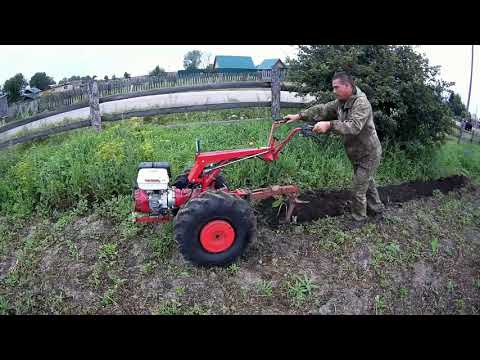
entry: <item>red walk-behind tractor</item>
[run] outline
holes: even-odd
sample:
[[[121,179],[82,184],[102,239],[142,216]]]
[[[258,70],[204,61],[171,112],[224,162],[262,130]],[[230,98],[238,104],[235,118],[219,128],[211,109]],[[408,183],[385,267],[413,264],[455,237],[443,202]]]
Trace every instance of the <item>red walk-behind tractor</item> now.
[[[250,203],[274,196],[283,195],[288,199],[288,203],[285,221],[289,221],[295,205],[302,202],[297,199],[299,188],[295,185],[275,186],[253,190],[241,189],[229,190],[223,177],[220,173],[225,166],[244,160],[257,157],[267,162],[277,160],[280,152],[296,133],[300,132],[305,136],[312,136],[312,126],[308,125],[292,129],[284,140],[280,141],[274,137],[274,130],[287,121],[283,119],[273,122],[266,147],[208,152],[200,152],[200,143],[197,139],[195,161],[193,167],[177,177],[173,184],[169,185],[171,175],[170,164],[166,162],[144,162],[139,165],[135,188],[133,193],[134,201],[133,222],[167,222],[174,218],[174,226],[175,238],[185,259],[197,265],[211,265],[224,266],[230,264],[243,254],[247,246],[256,236],[256,219]]]

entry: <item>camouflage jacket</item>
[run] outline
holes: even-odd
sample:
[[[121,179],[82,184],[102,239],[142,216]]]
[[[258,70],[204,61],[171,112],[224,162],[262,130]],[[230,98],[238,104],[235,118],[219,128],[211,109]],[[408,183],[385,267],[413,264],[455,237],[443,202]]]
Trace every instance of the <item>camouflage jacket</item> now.
[[[357,161],[380,157],[382,152],[381,145],[377,135],[373,119],[373,113],[371,105],[364,93],[357,86],[355,95],[353,95],[344,103],[337,100],[323,104],[315,105],[300,113],[301,119],[310,122],[327,121],[331,121],[331,131],[337,134],[342,135],[347,154],[351,161]]]

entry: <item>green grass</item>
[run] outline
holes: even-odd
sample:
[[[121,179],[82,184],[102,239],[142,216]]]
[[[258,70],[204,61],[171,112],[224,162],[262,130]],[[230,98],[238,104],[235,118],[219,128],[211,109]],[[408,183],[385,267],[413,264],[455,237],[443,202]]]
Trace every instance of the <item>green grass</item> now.
[[[4,252],[7,248],[8,242],[11,236],[11,235],[8,229],[7,224],[0,223],[0,256],[4,254]]]
[[[182,315],[181,304],[178,302],[174,300],[169,300],[171,301],[166,301],[164,302],[160,305],[155,313],[157,315]]]
[[[155,315],[207,315],[210,313],[209,309],[202,305],[195,304],[191,306],[186,305],[176,300],[172,299],[173,300],[166,300],[162,302],[154,312]]]
[[[451,140],[444,145],[438,152],[436,152],[432,160],[431,164],[435,170],[434,174],[439,177],[455,174],[461,174],[473,178],[476,182],[480,182],[480,144],[457,144],[456,140]]]
[[[117,305],[118,292],[121,287],[126,283],[127,279],[121,279],[116,275],[110,272],[107,272],[107,276],[109,281],[109,286],[102,296],[101,301],[101,305],[105,307],[112,305]]]
[[[273,293],[273,286],[271,281],[265,280],[260,280],[256,285],[256,287],[260,296],[267,297],[267,298],[272,297]]]
[[[118,247],[116,243],[107,243],[100,248],[99,253],[99,258],[103,260],[110,261],[111,261],[115,260],[118,254]]]
[[[403,299],[407,297],[409,293],[409,290],[407,288],[401,287],[399,290],[399,294],[401,299]]]
[[[114,295],[115,297],[115,289],[113,288],[108,288],[103,295],[101,301],[102,306],[106,307],[107,306],[114,304],[115,304]]]
[[[298,276],[298,275],[294,277],[288,282],[287,287],[287,295],[291,300],[294,306],[299,307],[311,296],[315,288],[319,287],[314,284],[312,279],[308,275],[304,274],[303,276]]]
[[[173,223],[169,222],[161,225],[161,229],[159,233],[153,232],[149,238],[148,243],[150,251],[154,254],[154,256],[160,260],[164,260],[168,258],[174,250],[175,244],[173,234]]]
[[[19,285],[27,284],[35,275],[40,259],[38,255],[52,244],[54,238],[50,231],[50,228],[48,222],[40,222],[34,225],[35,227],[28,236],[20,239],[17,243],[13,244],[17,249],[15,259],[15,263],[9,270],[4,279],[0,281],[0,285],[4,284],[9,287],[13,287]]]
[[[438,247],[438,240],[437,238],[433,238],[431,241],[431,244],[432,254],[435,255],[437,251]]]
[[[136,119],[110,124],[100,134],[91,129],[84,129],[38,141],[13,147],[0,152],[0,215],[6,215],[27,218],[35,212],[47,215],[74,208],[81,212],[93,206],[103,215],[120,224],[127,218],[131,205],[131,190],[138,163],[142,161],[169,161],[172,165],[172,172],[174,176],[193,163],[195,150],[195,138],[201,139],[203,151],[265,146],[271,124],[266,109],[249,109],[232,111],[169,115],[156,119]],[[339,138],[332,136],[322,145],[297,135],[286,147],[279,160],[273,163],[266,163],[257,159],[252,159],[227,167],[224,172],[231,187],[259,187],[276,184],[298,184],[302,189],[348,187],[351,181],[352,169]],[[376,177],[379,184],[394,183],[417,179],[428,179],[455,174],[464,174],[480,181],[480,146],[473,144],[457,144],[452,141],[435,151],[426,149],[410,154],[395,147],[385,146],[384,157]],[[162,128],[156,124],[156,120],[166,123],[193,122],[211,120],[227,120],[235,116],[248,118],[263,117],[264,120],[214,125],[195,125],[179,128]],[[126,238],[135,236],[136,228],[124,222],[123,234]],[[295,123],[279,129],[279,137],[285,136]],[[71,213],[59,226],[66,225],[76,214]]]
[[[144,274],[148,274],[152,273],[157,266],[158,265],[154,262],[150,262],[152,261],[145,263],[142,267],[142,271]]]
[[[258,119],[264,119],[272,117],[270,108],[246,108],[242,109],[219,110],[199,112],[170,114],[166,115],[148,116],[143,118],[143,122],[152,124],[167,125],[183,123],[210,122],[215,121],[228,121],[235,120]],[[282,109],[281,113],[284,115],[292,113],[296,113],[300,110],[297,108],[295,109]]]
[[[180,296],[184,294],[186,290],[185,286],[179,286],[175,288],[175,291],[176,295]]]
[[[475,288],[480,289],[480,279],[476,279],[475,281],[474,279],[474,286]]]
[[[230,265],[227,268],[228,273],[230,273],[232,275],[236,275],[238,272],[240,268],[238,264],[234,263]]]
[[[2,296],[0,296],[0,315],[7,315],[7,313],[9,306],[7,299]]]
[[[77,261],[79,260],[79,252],[77,246],[72,240],[68,239],[67,238],[66,243],[68,248],[69,256],[73,259]]]
[[[384,312],[386,308],[385,300],[384,297],[380,296],[381,295],[376,295],[374,299],[375,301],[374,306],[375,314],[378,315],[382,315]]]

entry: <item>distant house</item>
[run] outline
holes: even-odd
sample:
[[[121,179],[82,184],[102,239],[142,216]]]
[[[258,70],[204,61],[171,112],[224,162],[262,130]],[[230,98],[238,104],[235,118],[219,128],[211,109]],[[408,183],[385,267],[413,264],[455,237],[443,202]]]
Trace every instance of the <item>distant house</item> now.
[[[249,56],[233,56],[219,55],[215,57],[213,69],[219,71],[256,71],[257,69],[254,64],[252,58]]]
[[[35,87],[33,87],[27,86],[21,93],[23,100],[32,100],[38,97],[38,96],[41,91],[41,90]]]
[[[280,68],[286,68],[285,64],[279,59],[278,58],[276,59],[266,59],[260,64],[255,67],[259,70],[271,70],[275,64],[279,63],[280,64]]]
[[[49,85],[49,89],[42,91],[41,95],[43,96],[48,95],[54,93],[58,93],[71,90],[78,89],[82,88],[86,86],[85,82],[81,80],[74,80],[76,81],[71,81],[60,84],[57,84]]]
[[[49,95],[49,94],[62,92],[67,90],[71,90],[73,88],[71,84],[69,83],[65,83],[63,84],[59,84],[49,85],[49,88],[43,91],[42,92],[41,96]]]

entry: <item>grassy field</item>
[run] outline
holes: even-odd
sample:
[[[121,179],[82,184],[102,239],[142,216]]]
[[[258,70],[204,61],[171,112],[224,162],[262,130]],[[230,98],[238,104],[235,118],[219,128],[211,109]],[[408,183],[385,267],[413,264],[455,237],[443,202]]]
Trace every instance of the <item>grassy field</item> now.
[[[182,259],[173,241],[171,225],[136,225],[129,221],[131,187],[139,161],[171,161],[173,174],[178,174],[194,160],[195,138],[201,138],[203,151],[260,146],[265,145],[269,129],[268,110],[180,115],[131,120],[110,124],[100,133],[85,129],[0,151],[0,314],[76,314],[80,313],[157,314],[312,314],[446,314],[479,314],[480,282],[479,245],[480,231],[480,191],[476,185],[457,193],[412,201],[398,207],[387,209],[386,221],[352,231],[345,225],[343,216],[318,220],[310,223],[273,228],[261,224],[257,240],[240,261],[224,269],[206,269],[193,267]],[[323,145],[298,136],[286,147],[278,162],[268,164],[258,160],[248,160],[228,168],[225,173],[231,187],[297,183],[304,189],[349,187],[352,171],[339,139],[331,136]],[[393,184],[416,179],[433,179],[454,174],[465,174],[478,183],[480,179],[480,145],[458,144],[453,139],[437,149],[412,149],[408,151],[386,146],[377,177],[379,184]],[[232,124],[208,125],[195,123],[216,120],[233,120],[242,117],[255,120]],[[185,123],[186,127],[166,128],[158,125]],[[280,135],[287,133],[292,126],[285,126]]]

